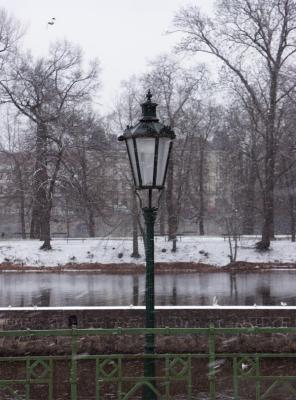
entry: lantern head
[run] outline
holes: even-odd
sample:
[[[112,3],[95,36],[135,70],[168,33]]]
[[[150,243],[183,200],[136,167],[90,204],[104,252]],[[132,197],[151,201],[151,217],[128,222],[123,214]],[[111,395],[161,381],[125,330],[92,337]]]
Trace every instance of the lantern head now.
[[[151,189],[163,189],[164,187],[170,154],[172,146],[172,142],[175,137],[174,131],[171,128],[160,123],[156,115],[156,110],[157,104],[151,101],[152,95],[149,89],[146,96],[147,100],[141,105],[142,109],[142,117],[138,123],[133,127],[128,126],[122,135],[117,139],[126,142],[127,150],[130,163],[135,186],[136,190]]]

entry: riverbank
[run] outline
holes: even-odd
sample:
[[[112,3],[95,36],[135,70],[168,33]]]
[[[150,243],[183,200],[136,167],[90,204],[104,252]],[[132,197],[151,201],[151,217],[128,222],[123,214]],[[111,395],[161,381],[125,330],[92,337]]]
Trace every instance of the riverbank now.
[[[127,238],[57,239],[52,240],[52,250],[48,251],[40,250],[40,240],[0,240],[0,271],[24,271],[28,270],[33,271],[88,271],[88,270],[107,273],[143,273],[145,269],[145,253],[142,241],[139,241],[139,258],[132,258],[132,238]],[[279,237],[271,243],[270,251],[264,252],[256,251],[255,244],[258,238],[249,236],[239,238],[236,262],[230,263],[230,250],[228,240],[222,237],[213,237],[187,236],[178,238],[176,253],[171,251],[172,244],[163,237],[155,237],[155,251],[156,273],[169,272],[188,272],[255,271],[275,269],[296,269],[296,244],[283,237]]]
[[[238,261],[231,263],[222,267],[218,266],[200,263],[188,263],[184,262],[166,263],[155,263],[155,274],[164,274],[171,273],[175,274],[182,273],[218,273],[224,272],[229,273],[243,272],[247,273],[286,270],[296,270],[296,263],[255,263]],[[8,262],[0,264],[0,272],[46,272],[50,273],[65,272],[86,272],[108,274],[141,274],[145,273],[145,264],[112,263],[108,264],[94,263],[69,263],[64,265],[52,266],[33,266],[21,264],[16,264]]]

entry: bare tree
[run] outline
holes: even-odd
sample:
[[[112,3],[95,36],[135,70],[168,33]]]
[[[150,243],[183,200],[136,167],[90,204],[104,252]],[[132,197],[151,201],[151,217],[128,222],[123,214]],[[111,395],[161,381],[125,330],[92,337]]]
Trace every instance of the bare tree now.
[[[209,161],[210,145],[213,137],[213,133],[217,130],[221,115],[219,108],[209,101],[198,100],[194,99],[190,103],[186,111],[186,116],[183,120],[181,128],[183,132],[187,132],[189,137],[188,145],[188,149],[186,153],[186,158],[190,161],[189,175],[186,186],[186,190],[190,205],[190,208],[194,211],[190,218],[195,220],[199,226],[199,234],[204,236],[205,232],[206,201],[208,188],[207,187],[210,159]]]
[[[136,76],[132,76],[129,80],[122,82],[121,89],[121,93],[116,103],[113,116],[115,121],[115,126],[113,130],[118,130],[123,133],[127,125],[134,126],[138,121],[140,117],[140,102],[142,91],[139,80]],[[136,258],[140,258],[138,238],[139,228],[142,234],[141,223],[141,215],[131,176],[126,174],[122,171],[118,171],[122,179],[126,182],[128,187],[130,187],[130,208],[132,216],[132,225],[133,247],[131,257]]]
[[[20,40],[24,33],[24,29],[18,20],[14,16],[10,15],[4,8],[0,8],[0,72],[2,72],[5,65],[9,59],[14,58],[17,50],[17,46]]]
[[[192,97],[194,97],[205,77],[205,68],[201,65],[194,69],[183,69],[179,60],[164,54],[151,63],[151,72],[146,75],[143,80],[146,87],[150,87],[154,94],[159,105],[159,116],[166,123],[178,132],[180,137],[182,133],[178,131],[179,123],[184,114],[186,105]],[[180,209],[182,191],[180,187],[184,185],[184,180],[173,180],[175,172],[176,164],[175,160],[176,156],[176,150],[173,150],[170,159],[167,180],[166,197],[168,220],[168,234],[169,238],[173,243],[172,250],[174,253],[177,249],[177,240],[178,220]],[[175,188],[176,182],[180,184],[178,188]],[[178,144],[175,144],[174,149],[178,148]],[[182,161],[181,154],[177,157]]]
[[[6,128],[7,138],[6,136],[7,142],[4,140],[1,141],[1,152],[5,157],[7,161],[12,167],[12,172],[11,176],[14,183],[14,194],[9,196],[10,199],[17,197],[18,201],[20,217],[21,232],[23,239],[25,236],[25,206],[24,183],[25,165],[24,161],[28,161],[28,157],[24,157],[23,151],[16,147],[19,137],[16,139],[15,131],[11,132],[11,127],[10,123],[7,123]],[[24,29],[18,20],[7,12],[4,8],[0,8],[0,81],[5,75],[5,69],[10,62],[15,58],[17,51],[17,46],[24,33]],[[5,99],[1,98],[1,102],[4,103]]]
[[[239,224],[240,226],[238,219],[238,210],[234,209],[235,210],[231,210],[231,212],[227,213],[225,217],[226,233],[228,241],[230,255],[229,253],[230,263],[236,262],[237,257],[238,253],[238,243],[240,235],[239,234]]]
[[[17,208],[19,215],[19,221],[22,239],[26,239],[26,223],[25,219],[28,199],[30,190],[29,178],[32,166],[32,159],[26,139],[25,127],[21,122],[21,117],[7,107],[6,109],[6,117],[0,145],[0,153],[5,163],[10,170],[6,175],[6,184],[3,188],[3,195],[6,200],[6,204],[11,204],[13,208]]]
[[[242,222],[241,233],[246,234],[254,234],[255,228],[255,216],[259,215],[261,221],[261,207],[258,203],[258,191],[260,194],[259,199],[261,200],[264,188],[263,184],[262,167],[263,156],[262,156],[264,145],[259,131],[258,135],[258,121],[251,104],[238,97],[235,103],[226,109],[224,117],[225,129],[228,145],[223,162],[224,166],[224,176],[229,177],[231,191],[232,205],[237,209]]]
[[[263,206],[263,218],[262,239],[256,246],[260,249],[265,250],[269,248],[271,239],[273,235],[275,170],[278,142],[278,115],[283,99],[295,89],[295,81],[286,80],[285,75],[288,71],[288,67],[295,58],[296,48],[295,44],[296,16],[296,5],[294,0],[219,0],[217,3],[216,14],[213,20],[202,16],[197,7],[183,8],[175,18],[175,24],[178,30],[183,33],[183,38],[178,48],[183,51],[207,53],[216,57],[226,68],[235,82],[239,81],[248,95],[260,117],[265,130],[261,132],[264,140],[264,157]]]
[[[296,184],[295,174],[296,164],[295,150],[296,146],[295,129],[295,103],[293,102],[287,101],[283,117],[283,121],[281,129],[283,137],[281,145],[278,151],[279,155],[277,169],[278,170],[277,177],[278,186],[276,192],[276,200],[279,210],[279,217],[281,220],[283,226],[289,225],[287,231],[291,233],[291,238],[294,243],[296,240],[296,194],[295,190]],[[288,224],[284,222],[287,217],[288,221]]]
[[[110,207],[107,200],[107,195],[110,195],[108,188],[108,180],[110,177],[110,170],[108,161],[110,146],[97,115],[90,110],[87,111],[77,110],[73,116],[73,127],[68,137],[69,142],[63,160],[63,170],[60,179],[60,184],[62,192],[66,191],[68,200],[66,205],[73,210],[74,214],[83,220],[86,226],[89,237],[95,237],[96,233],[96,217],[103,217],[107,214]]]
[[[96,85],[97,66],[94,62],[86,74],[82,69],[82,59],[80,49],[65,41],[55,43],[50,49],[48,57],[39,59],[35,61],[30,55],[20,56],[10,64],[6,74],[6,78],[0,81],[0,85],[7,97],[21,113],[28,117],[36,126],[35,159],[35,164],[33,182],[33,189],[34,195],[32,209],[31,230],[30,234],[32,238],[39,238],[45,241],[41,247],[45,250],[50,249],[50,220],[52,205],[52,197],[61,162],[64,149],[63,141],[65,124],[67,120],[67,112],[71,112],[75,104],[80,103],[87,100]],[[53,162],[51,172],[48,165],[50,146],[55,148],[55,154],[52,158]],[[63,119],[63,123],[59,124]]]

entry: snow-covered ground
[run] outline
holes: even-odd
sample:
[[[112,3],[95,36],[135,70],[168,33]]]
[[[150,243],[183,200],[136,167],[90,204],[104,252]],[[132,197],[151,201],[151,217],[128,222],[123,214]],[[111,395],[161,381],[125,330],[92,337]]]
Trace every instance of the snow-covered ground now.
[[[69,263],[137,263],[142,265],[145,261],[143,246],[140,242],[140,250],[141,258],[135,259],[130,256],[132,252],[132,238],[95,238],[93,239],[58,239],[52,241],[53,251],[45,251],[39,250],[41,242],[37,240],[0,240],[0,262],[9,262],[33,266],[57,266]],[[220,266],[229,264],[229,245],[226,239],[219,237],[209,237],[190,236],[178,238],[178,249],[176,253],[171,252],[172,244],[162,237],[155,237],[155,262],[200,262]],[[284,238],[272,242],[270,251],[264,253],[255,251],[254,245],[258,238],[244,237],[239,242],[237,261],[262,262],[274,262],[280,264],[286,262],[296,262],[296,244]]]

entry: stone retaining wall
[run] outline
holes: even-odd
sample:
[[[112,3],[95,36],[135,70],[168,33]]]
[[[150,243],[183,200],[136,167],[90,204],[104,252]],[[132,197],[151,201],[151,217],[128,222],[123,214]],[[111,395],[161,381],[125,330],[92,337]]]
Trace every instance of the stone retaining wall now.
[[[0,330],[37,329],[55,329],[68,328],[77,321],[77,328],[87,328],[144,327],[145,309],[105,309],[51,309],[0,310]],[[156,310],[157,327],[178,327],[182,328],[197,327],[208,327],[211,323],[218,327],[248,327],[252,326],[265,327],[296,327],[296,309],[237,309],[217,307],[218,308],[174,309],[160,309]],[[296,351],[296,339],[295,335],[274,334],[270,335],[245,335],[241,334],[231,337],[216,337],[217,352],[236,351],[263,351],[268,352],[279,351],[283,352]],[[27,338],[23,337],[18,339],[2,338],[0,344],[0,354],[22,354],[26,353],[35,354],[64,354],[70,352],[70,338]],[[79,352],[90,353],[139,352],[143,351],[144,337],[116,336],[89,337],[81,338],[79,345]],[[208,348],[208,339],[201,335],[184,335],[182,336],[158,336],[156,342],[158,352],[206,352]]]
[[[0,311],[0,330],[28,329],[56,329],[67,328],[71,325],[73,318],[77,320],[77,328],[84,328],[144,327],[145,310],[139,307],[129,308],[115,308],[111,309],[103,308],[52,309],[5,309]],[[248,327],[252,326],[265,327],[296,327],[296,307],[284,308],[235,308],[227,307],[181,308],[164,308],[155,310],[157,327],[174,327],[178,328],[195,327],[208,327],[212,323],[217,327]]]

